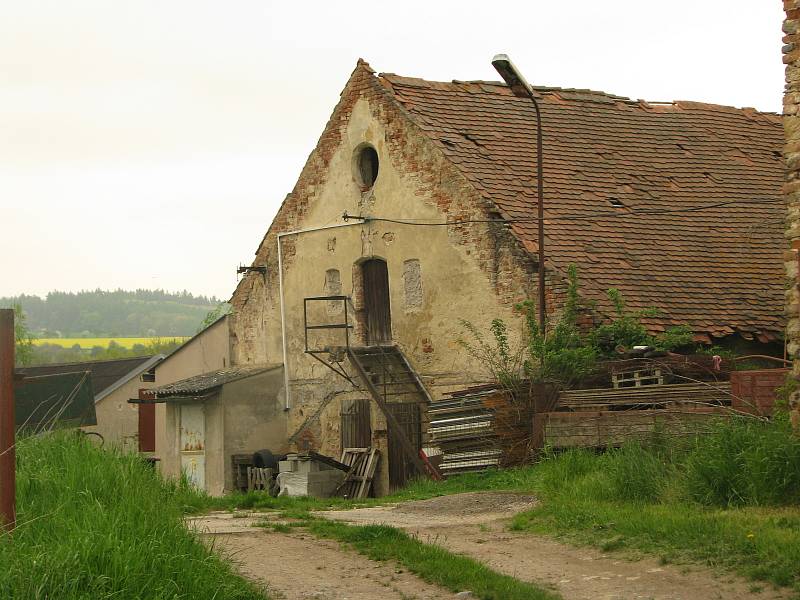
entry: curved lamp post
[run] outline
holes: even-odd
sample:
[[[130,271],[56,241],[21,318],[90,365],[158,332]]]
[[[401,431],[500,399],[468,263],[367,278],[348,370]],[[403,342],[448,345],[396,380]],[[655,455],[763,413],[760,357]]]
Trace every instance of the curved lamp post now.
[[[528,97],[534,105],[536,117],[537,137],[537,189],[538,211],[538,317],[540,330],[544,335],[546,323],[545,288],[545,276],[544,263],[545,259],[544,244],[543,168],[543,150],[541,116],[538,103],[531,87],[507,55],[498,53],[492,60],[492,64],[516,97]]]

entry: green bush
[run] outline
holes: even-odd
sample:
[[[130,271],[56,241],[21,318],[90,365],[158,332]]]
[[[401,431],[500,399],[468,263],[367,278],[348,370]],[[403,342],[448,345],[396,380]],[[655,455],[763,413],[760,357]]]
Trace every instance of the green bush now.
[[[712,507],[757,506],[783,506],[800,504],[800,439],[792,433],[791,426],[784,417],[768,422],[747,418],[730,418],[712,423],[709,429],[687,437],[670,436],[659,430],[643,441],[632,441],[599,455],[590,450],[572,449],[559,454],[548,452],[538,468],[539,486],[548,494],[568,494],[588,500],[602,501],[611,500],[654,503],[674,500],[693,502]]]

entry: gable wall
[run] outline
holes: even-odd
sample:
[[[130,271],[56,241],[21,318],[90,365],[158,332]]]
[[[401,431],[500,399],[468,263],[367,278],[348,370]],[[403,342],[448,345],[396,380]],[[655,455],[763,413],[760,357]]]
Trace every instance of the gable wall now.
[[[97,425],[84,427],[82,429],[88,432],[96,432],[103,436],[105,447],[117,447],[126,452],[138,452],[138,405],[128,403],[128,399],[137,398],[139,389],[148,389],[153,387],[153,383],[144,383],[136,376],[94,404],[97,418]]]
[[[535,295],[535,268],[505,228],[496,224],[479,223],[448,227],[424,227],[376,221],[283,238],[284,281],[289,347],[288,367],[292,397],[288,431],[291,436],[325,399],[333,399],[317,421],[303,433],[297,445],[314,448],[333,455],[338,454],[339,401],[354,395],[352,386],[304,352],[303,301],[305,297],[326,295],[326,270],[338,270],[343,294],[351,296],[359,317],[359,260],[377,256],[387,261],[389,274],[393,337],[435,397],[453,388],[488,380],[484,366],[473,361],[456,341],[467,334],[459,319],[466,319],[487,333],[492,318],[502,317],[515,335],[521,322],[513,310],[514,303]],[[341,213],[433,222],[457,219],[486,219],[490,208],[433,144],[408,122],[365,66],[355,71],[317,147],[259,249],[254,264],[267,266],[267,276],[252,272],[240,284],[233,297],[232,358],[235,364],[282,362],[280,316],[277,274],[276,232],[343,223]],[[362,193],[353,175],[354,148],[365,142],[372,144],[380,156],[380,172],[372,192]],[[311,315],[315,322],[340,320],[341,316],[321,302]],[[403,280],[416,269],[406,261],[418,261],[422,291]],[[343,345],[332,336],[317,335],[311,346]],[[378,437],[385,428],[379,415],[373,429]],[[378,447],[386,441],[373,440]]]

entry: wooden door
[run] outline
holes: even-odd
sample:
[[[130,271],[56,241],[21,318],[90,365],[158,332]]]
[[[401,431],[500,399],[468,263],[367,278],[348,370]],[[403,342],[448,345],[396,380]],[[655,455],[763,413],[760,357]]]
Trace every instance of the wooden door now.
[[[422,445],[422,437],[420,412],[420,406],[416,403],[390,403],[386,406],[397,420],[401,429],[416,451],[420,450]],[[388,444],[389,476],[390,490],[396,490],[404,486],[409,480],[417,475],[416,467],[405,454],[400,446],[390,434]]]
[[[375,345],[392,342],[389,290],[388,269],[385,261],[378,259],[371,259],[362,264],[364,299],[364,305],[366,313],[367,331],[367,345]]]
[[[155,404],[149,403],[140,403],[138,406],[138,448],[139,452],[155,452],[155,420],[156,408]],[[147,389],[139,389],[139,399],[143,400],[147,398],[146,393]]]
[[[368,399],[354,399],[343,401],[340,414],[341,422],[341,441],[342,451],[346,448],[366,448],[372,445],[371,440],[370,403]]]
[[[181,467],[189,482],[200,490],[205,490],[205,420],[204,407],[202,403],[186,403],[180,406],[180,445]]]

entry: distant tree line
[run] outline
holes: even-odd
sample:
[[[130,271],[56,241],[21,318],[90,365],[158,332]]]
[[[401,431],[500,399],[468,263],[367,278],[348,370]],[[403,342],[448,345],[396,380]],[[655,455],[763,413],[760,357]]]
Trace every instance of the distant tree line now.
[[[22,295],[14,297],[0,297],[0,307],[20,305],[25,315],[27,326],[33,336],[39,338],[64,337],[155,337],[190,336],[196,333],[210,311],[217,310],[221,303],[216,297],[196,296],[186,291],[174,293],[161,290],[138,289],[134,291],[115,290],[107,291],[98,289],[93,291],[69,292],[50,291],[45,298],[33,295]]]

